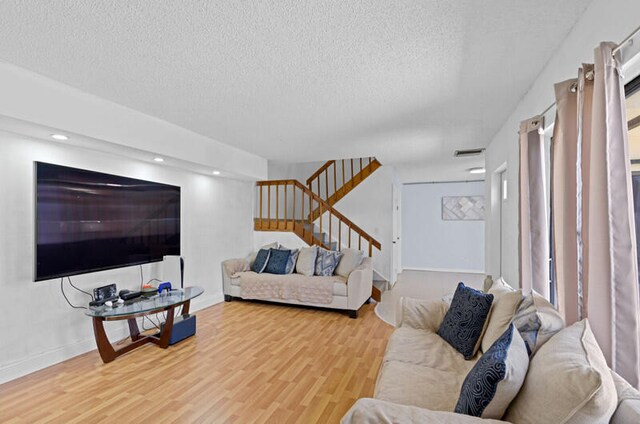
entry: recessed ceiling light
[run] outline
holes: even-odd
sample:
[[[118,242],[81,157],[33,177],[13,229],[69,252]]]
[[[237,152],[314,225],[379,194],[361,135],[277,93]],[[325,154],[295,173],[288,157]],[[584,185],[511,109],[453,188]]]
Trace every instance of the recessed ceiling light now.
[[[472,174],[484,174],[485,172],[485,168],[483,167],[473,167],[475,168],[470,168],[468,171]]]
[[[65,135],[61,134],[51,134],[50,137],[56,140],[63,140],[61,141],[68,140],[69,138],[69,137]]]
[[[220,171],[216,171],[218,170],[214,171],[211,173],[214,175],[220,175]]]
[[[154,161],[159,162],[164,162],[164,159],[160,157],[156,157],[155,156]]]

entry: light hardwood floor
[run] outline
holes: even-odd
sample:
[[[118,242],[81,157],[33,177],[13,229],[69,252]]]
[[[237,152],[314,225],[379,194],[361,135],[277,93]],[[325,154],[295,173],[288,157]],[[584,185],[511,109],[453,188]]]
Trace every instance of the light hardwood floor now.
[[[164,350],[150,344],[106,364],[102,363],[96,350],[0,386],[0,423],[94,423],[98,422],[135,423],[221,423],[226,422],[249,423],[337,423],[358,397],[372,396],[377,374],[388,339],[393,329],[375,316],[372,305],[364,305],[355,321],[342,313],[269,304],[236,301],[213,306],[197,313],[197,336]]]

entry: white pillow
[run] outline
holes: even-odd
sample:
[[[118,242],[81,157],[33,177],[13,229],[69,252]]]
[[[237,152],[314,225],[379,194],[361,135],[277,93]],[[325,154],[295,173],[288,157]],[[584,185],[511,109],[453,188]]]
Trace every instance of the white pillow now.
[[[582,320],[564,329],[555,335],[532,357],[526,379],[519,394],[508,408],[504,420],[515,423],[568,423],[583,424],[608,423],[617,407],[617,392],[609,368],[587,321]]]
[[[455,412],[478,417],[500,419],[511,402],[517,395],[524,382],[529,363],[529,359],[524,342],[513,325],[509,324],[505,330],[480,358],[466,376],[461,388],[461,393],[455,408]]]
[[[348,278],[349,274],[357,267],[360,265],[363,259],[363,252],[356,249],[346,248],[341,250],[343,255],[338,265],[335,270],[335,274]]]
[[[313,276],[315,271],[315,267],[318,248],[316,246],[305,248],[301,248],[297,258],[296,267],[296,273],[308,276]]]

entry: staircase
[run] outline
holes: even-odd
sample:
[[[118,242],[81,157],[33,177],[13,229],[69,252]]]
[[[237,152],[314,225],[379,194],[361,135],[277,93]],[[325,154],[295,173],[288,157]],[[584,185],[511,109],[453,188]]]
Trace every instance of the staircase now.
[[[329,250],[340,250],[345,247],[366,251],[369,257],[373,257],[373,249],[382,250],[378,241],[338,211],[333,205],[345,196],[382,165],[374,158],[360,158],[335,161],[328,161],[307,180],[307,186],[294,179],[260,181],[256,183],[258,199],[258,216],[254,218],[254,231],[284,231],[293,232],[307,244],[320,246]],[[382,293],[374,287],[372,297],[379,301]]]
[[[310,190],[319,196],[332,206],[344,197],[382,165],[376,159],[372,157],[353,159],[331,160],[327,162],[314,173],[306,182]],[[317,209],[311,212],[311,216],[312,220],[317,219],[320,211]]]

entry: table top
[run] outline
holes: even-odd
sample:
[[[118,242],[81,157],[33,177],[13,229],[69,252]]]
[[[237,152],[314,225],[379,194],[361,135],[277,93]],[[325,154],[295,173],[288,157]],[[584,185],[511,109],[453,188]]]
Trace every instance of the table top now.
[[[114,304],[112,308],[105,305],[98,307],[92,307],[84,313],[88,316],[106,319],[119,319],[152,313],[156,311],[162,311],[184,303],[202,294],[204,289],[197,286],[165,292],[148,297],[143,296],[127,301],[123,304]]]

